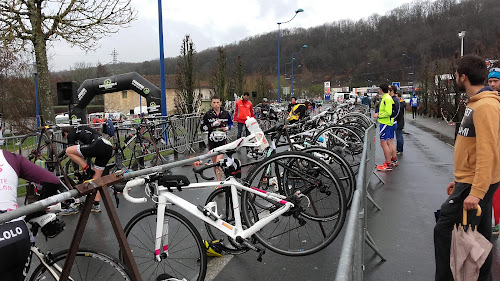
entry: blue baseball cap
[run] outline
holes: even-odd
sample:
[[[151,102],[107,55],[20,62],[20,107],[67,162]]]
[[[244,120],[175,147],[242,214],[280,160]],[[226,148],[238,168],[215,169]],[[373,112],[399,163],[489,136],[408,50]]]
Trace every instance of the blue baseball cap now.
[[[495,78],[500,79],[500,68],[491,68],[489,71],[488,79],[493,78]]]

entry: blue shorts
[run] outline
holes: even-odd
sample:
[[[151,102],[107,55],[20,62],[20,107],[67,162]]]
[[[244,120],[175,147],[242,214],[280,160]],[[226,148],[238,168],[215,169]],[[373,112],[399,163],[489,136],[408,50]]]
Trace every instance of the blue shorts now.
[[[390,139],[394,139],[395,137],[395,133],[397,129],[397,123],[394,123],[392,127],[391,125],[391,135]]]
[[[379,124],[379,130],[380,140],[386,140],[390,139],[389,137],[391,134],[391,128],[393,127],[385,124]]]

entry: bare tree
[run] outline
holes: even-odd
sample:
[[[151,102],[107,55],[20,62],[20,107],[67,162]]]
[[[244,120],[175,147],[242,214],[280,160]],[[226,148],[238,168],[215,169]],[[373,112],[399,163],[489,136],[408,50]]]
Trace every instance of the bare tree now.
[[[175,77],[177,88],[175,102],[175,107],[178,113],[186,114],[189,113],[198,112],[201,105],[201,95],[200,86],[197,80],[196,53],[193,42],[187,34],[183,40],[181,50],[181,54],[178,59],[177,66],[177,72]]]
[[[118,32],[119,27],[128,25],[135,17],[135,13],[130,5],[131,0],[61,0],[57,1],[49,0],[0,0],[0,38],[5,45],[12,45],[21,50],[30,44],[34,51],[39,79],[40,105],[42,115],[45,120],[50,120],[54,118],[50,88],[50,81],[47,57],[47,42],[61,38],[71,44],[86,50],[90,50],[96,47],[99,39],[112,33]]]
[[[235,64],[234,80],[235,92],[238,95],[242,95],[244,90],[245,85],[245,81],[244,74],[245,76],[244,69],[244,63],[241,57],[242,56],[237,56]]]
[[[218,46],[217,50],[218,54],[215,67],[213,70],[212,79],[212,85],[214,94],[220,96],[223,103],[228,100],[228,89],[229,87],[227,71],[227,57],[224,48]]]
[[[21,55],[13,52],[8,48],[0,49],[0,94],[1,112],[3,116],[3,120],[6,121],[10,129],[15,128],[17,133],[26,133],[28,127],[33,127],[35,118],[35,102],[33,93],[35,92],[34,81],[28,73],[28,65]]]

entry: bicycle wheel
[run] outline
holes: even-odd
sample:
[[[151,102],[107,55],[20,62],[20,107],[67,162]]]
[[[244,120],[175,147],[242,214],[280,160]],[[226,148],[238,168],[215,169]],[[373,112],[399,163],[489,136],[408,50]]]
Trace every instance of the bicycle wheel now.
[[[229,223],[234,225],[235,221],[232,202],[231,197],[230,187],[224,187],[214,190],[209,196],[206,201],[206,205],[214,204],[216,208],[217,214],[221,215],[223,220]],[[221,243],[225,252],[233,255],[245,253],[250,249],[238,243],[233,239],[228,236],[221,231],[209,224],[205,223],[206,230],[211,240],[222,240]],[[251,218],[255,218],[257,215],[255,208],[249,208],[252,213],[248,216]],[[248,225],[244,220],[243,222],[244,225]]]
[[[151,208],[143,211],[134,216],[127,224],[124,229],[125,234],[129,243],[133,256],[137,264],[140,274],[144,280],[155,280],[161,273],[166,273],[180,280],[184,278],[191,281],[195,280],[200,281],[204,280],[207,267],[206,249],[199,233],[192,223],[182,215],[172,210],[166,209],[164,222],[168,224],[168,243],[163,247],[168,246],[168,254],[164,253],[160,255],[161,261],[157,262],[154,257],[157,210],[156,208]]]
[[[19,154],[31,161],[34,162],[37,160],[50,161],[52,156],[52,152],[50,148],[48,137],[44,134],[40,135],[41,134],[30,134],[25,136],[21,141],[19,147]],[[38,148],[38,143],[41,145]]]
[[[361,155],[363,147],[363,138],[350,129],[342,126],[333,126],[325,129],[316,134],[313,138],[313,143],[323,147],[325,147],[339,154],[344,157],[349,164],[353,170],[356,175],[358,171],[361,159]]]
[[[142,136],[142,137],[136,139],[133,145],[135,160],[138,169],[142,169],[156,166],[160,157],[160,155],[156,145],[150,138]]]
[[[70,280],[78,281],[79,280],[131,280],[122,265],[113,258],[101,253],[89,250],[79,249],[70,272]],[[54,271],[61,272],[67,255],[68,250],[66,250],[53,254],[49,254],[49,258],[45,260]],[[54,279],[48,268],[41,263],[34,271],[30,277],[29,281],[48,280],[60,280],[58,279]]]
[[[309,147],[302,150],[304,152],[309,153],[321,159],[330,166],[338,177],[345,191],[347,203],[347,207],[350,208],[350,207],[356,186],[356,182],[355,175],[352,169],[347,161],[340,155],[332,151],[322,147],[316,146],[312,146],[314,147]]]
[[[183,153],[187,150],[189,143],[189,139],[187,130],[185,128],[178,126],[170,125],[172,126],[169,126],[167,131],[168,141],[169,143],[175,151],[179,153]]]
[[[344,223],[347,209],[345,195],[337,177],[332,170],[321,160],[304,152],[288,151],[276,154],[261,162],[246,180],[249,186],[261,189],[262,185],[267,185],[268,193],[276,189],[288,196],[286,200],[293,203],[294,207],[284,214],[266,225],[254,235],[257,240],[267,248],[277,253],[292,256],[302,256],[314,253],[326,247],[337,237]],[[260,219],[276,209],[282,205],[258,197],[262,201],[267,201],[267,208],[261,208],[256,204],[252,203],[252,194],[244,191],[241,196],[242,208],[242,215],[249,224],[255,224],[258,220],[251,220],[248,216],[250,204],[257,209]],[[263,177],[268,177],[267,181],[262,181]],[[277,185],[270,188],[269,185]]]

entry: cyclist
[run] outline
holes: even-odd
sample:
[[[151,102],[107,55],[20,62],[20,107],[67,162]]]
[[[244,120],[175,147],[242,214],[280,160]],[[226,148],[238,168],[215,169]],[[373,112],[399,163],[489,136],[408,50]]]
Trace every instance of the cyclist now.
[[[267,98],[263,98],[262,100],[263,101],[254,107],[260,107],[261,116],[260,114],[260,119],[264,119],[268,118],[272,120],[276,120],[277,118],[277,116],[274,110],[270,105]]]
[[[211,99],[211,108],[202,118],[200,126],[202,131],[208,131],[208,147],[210,150],[223,145],[227,143],[227,132],[231,127],[233,123],[229,112],[221,108],[221,101],[219,96],[215,95]],[[222,171],[220,167],[214,167],[214,171],[216,175],[217,181],[222,181]],[[225,156],[221,154],[212,158],[212,162],[215,163],[220,160]]]
[[[101,135],[95,130],[87,126],[73,127],[69,126],[62,128],[63,136],[67,141],[69,146],[66,150],[66,153],[70,159],[82,168],[84,175],[82,175],[88,179],[95,179],[101,177],[104,170],[109,160],[112,156],[113,150],[112,144],[107,140],[101,137]],[[92,212],[101,212],[100,203],[101,195],[98,193],[95,198],[92,208]],[[95,164],[91,170],[85,159],[95,157]],[[75,145],[78,140],[82,144]]]
[[[309,101],[306,100],[304,103],[296,104],[292,107],[287,118],[288,122],[291,124],[295,123],[300,120],[304,119],[307,116],[312,112],[312,106]]]
[[[23,157],[0,149],[0,182],[2,186],[0,189],[0,213],[4,213],[18,208],[17,199],[17,194],[18,178],[41,184],[40,196],[42,199],[56,194],[61,185],[59,179],[52,173],[31,162]],[[22,217],[10,221],[0,225],[0,274],[2,280],[24,280],[23,270],[29,254],[30,248],[30,235],[26,224]],[[42,233],[49,237],[54,237],[61,232],[64,226],[64,222],[56,218],[41,226]],[[48,216],[42,211],[29,215],[26,219],[44,216]]]

